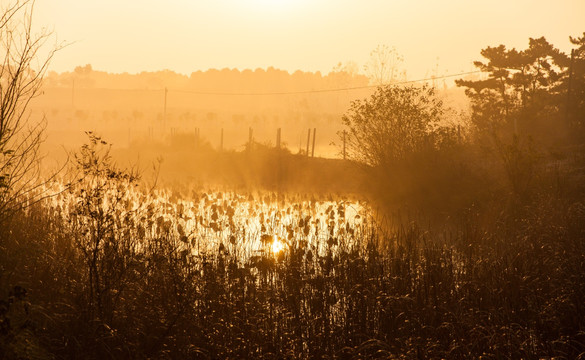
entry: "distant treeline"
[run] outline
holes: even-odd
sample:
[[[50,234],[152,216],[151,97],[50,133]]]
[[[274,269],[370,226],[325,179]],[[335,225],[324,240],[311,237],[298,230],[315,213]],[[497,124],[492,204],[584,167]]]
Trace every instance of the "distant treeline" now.
[[[243,92],[300,91],[320,89],[355,87],[368,85],[369,80],[366,76],[347,70],[339,69],[324,75],[319,72],[305,72],[298,70],[293,73],[271,67],[266,69],[242,70],[225,68],[221,70],[213,69],[193,72],[188,76],[169,70],[133,74],[125,73],[120,74],[94,70],[90,64],[83,66],[78,66],[71,72],[56,73],[51,71],[45,79],[45,87],[71,87],[74,82],[76,87],[83,88],[138,89],[147,89],[158,90],[166,87],[174,89],[216,92],[222,91],[229,92]]]
[[[234,114],[274,115],[292,111],[301,114],[315,113],[340,115],[348,108],[351,101],[368,96],[371,92],[368,77],[360,74],[353,70],[347,70],[340,66],[325,76],[319,72],[308,72],[298,71],[291,73],[271,67],[267,69],[243,70],[232,69],[197,71],[188,76],[168,70],[133,74],[125,73],[117,74],[94,70],[91,65],[77,67],[74,71],[61,73],[51,72],[43,80],[43,94],[31,104],[33,108],[59,111],[71,109],[89,111],[136,111],[154,113],[155,117],[163,117],[165,110],[169,113],[204,113],[212,112],[226,114],[228,119]],[[327,89],[353,89],[346,91],[335,91],[319,92]]]

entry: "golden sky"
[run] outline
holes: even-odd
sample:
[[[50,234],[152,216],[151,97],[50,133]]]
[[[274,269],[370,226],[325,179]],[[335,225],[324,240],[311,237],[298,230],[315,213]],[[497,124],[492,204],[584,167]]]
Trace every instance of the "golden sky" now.
[[[568,37],[581,35],[585,30],[585,0],[493,0],[489,1],[459,0],[175,0],[36,0],[34,24],[52,29],[58,40],[73,43],[58,53],[52,62],[51,69],[59,72],[68,71],[79,65],[91,64],[95,70],[132,73],[168,69],[188,75],[193,71],[214,68],[257,69],[271,66],[292,72],[296,70],[329,72],[338,62],[355,61],[362,69],[370,53],[379,43],[395,47],[404,57],[404,67],[410,80],[430,75],[437,65],[439,74],[473,70],[472,61],[480,59],[479,51],[489,45],[503,44],[521,49],[527,48],[529,37],[544,37],[565,52],[570,48]]]

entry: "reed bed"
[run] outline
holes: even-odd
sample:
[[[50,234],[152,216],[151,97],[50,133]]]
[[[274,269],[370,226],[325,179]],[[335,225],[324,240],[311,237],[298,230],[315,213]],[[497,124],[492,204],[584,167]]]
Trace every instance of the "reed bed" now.
[[[9,232],[2,229],[2,285],[12,290],[2,296],[3,355],[36,358],[256,358],[260,359],[473,358],[577,358],[585,356],[585,243],[585,208],[582,203],[568,203],[548,198],[539,199],[527,209],[501,212],[487,228],[470,218],[440,232],[413,224],[381,229],[365,202],[263,193],[140,191],[129,179],[115,178],[103,182],[99,194],[94,183],[81,184],[12,218]]]

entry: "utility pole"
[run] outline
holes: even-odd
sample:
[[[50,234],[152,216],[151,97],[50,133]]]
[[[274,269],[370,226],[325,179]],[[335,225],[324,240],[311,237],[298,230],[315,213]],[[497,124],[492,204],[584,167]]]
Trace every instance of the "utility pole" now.
[[[276,147],[279,151],[280,150],[281,136],[281,128],[278,128],[277,131],[276,143]]]
[[[73,79],[72,84],[72,107],[75,108],[75,79]]]
[[[250,151],[252,150],[253,136],[253,132],[252,127],[249,127],[249,135],[248,150]]]

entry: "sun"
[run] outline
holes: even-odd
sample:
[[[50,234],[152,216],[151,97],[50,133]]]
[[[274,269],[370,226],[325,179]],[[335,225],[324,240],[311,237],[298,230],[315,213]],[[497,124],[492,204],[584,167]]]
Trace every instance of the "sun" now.
[[[274,7],[281,7],[290,5],[292,1],[288,0],[255,0],[256,3],[261,6]]]
[[[291,10],[295,4],[295,0],[249,0],[249,5],[256,9],[257,11],[280,12],[285,12]]]

